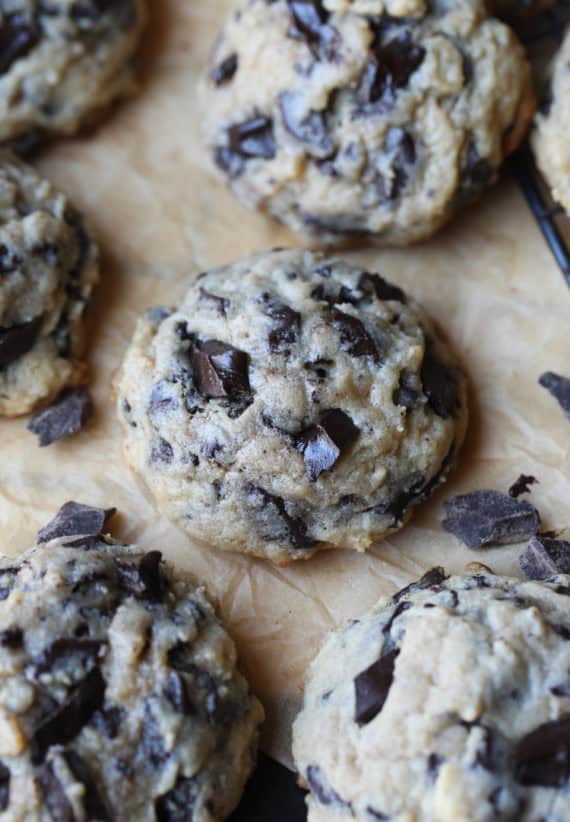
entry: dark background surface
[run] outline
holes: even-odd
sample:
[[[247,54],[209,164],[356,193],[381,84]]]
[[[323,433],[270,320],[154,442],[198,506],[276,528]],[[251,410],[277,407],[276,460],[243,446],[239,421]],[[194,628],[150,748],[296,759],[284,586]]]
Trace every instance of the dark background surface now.
[[[305,793],[297,786],[295,774],[274,760],[263,754],[259,754],[257,767],[245,791],[241,802],[237,809],[230,818],[230,822],[304,822],[308,818],[304,799]]]

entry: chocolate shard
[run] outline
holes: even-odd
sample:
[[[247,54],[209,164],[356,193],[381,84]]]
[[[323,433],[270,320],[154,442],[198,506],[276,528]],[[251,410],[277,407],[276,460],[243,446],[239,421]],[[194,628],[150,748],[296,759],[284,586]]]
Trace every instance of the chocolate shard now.
[[[333,308],[332,313],[332,318],[333,326],[340,332],[341,345],[351,356],[358,357],[371,356],[376,363],[380,361],[378,349],[374,340],[368,332],[361,321],[353,315],[341,311],[337,308]]]
[[[530,493],[530,486],[539,482],[534,476],[530,475],[521,474],[515,482],[511,486],[508,491],[508,495],[516,499],[521,495],[526,493]]]
[[[7,14],[4,12],[2,22],[0,26],[0,74],[5,74],[16,61],[28,55],[41,38],[41,29],[35,21],[20,13]]]
[[[489,186],[495,174],[495,169],[487,158],[481,156],[476,145],[470,141],[462,159],[460,182],[457,198],[461,204],[467,204],[477,196],[481,191]]]
[[[552,372],[545,372],[539,379],[539,384],[543,387],[548,390],[551,395],[556,399],[567,418],[570,419],[570,379],[556,374]]]
[[[388,301],[396,301],[404,304],[408,301],[405,292],[376,273],[363,272],[359,280],[359,288],[367,293],[374,294],[379,300]]]
[[[317,59],[323,58],[330,60],[334,59],[340,42],[340,36],[337,30],[328,24],[329,12],[323,7],[322,0],[287,0],[292,18],[292,24],[288,32],[290,37],[305,41]]]
[[[40,447],[44,447],[79,432],[93,415],[94,410],[91,397],[86,388],[79,388],[64,392],[51,406],[33,416],[27,426],[28,430],[38,436]]]
[[[162,555],[160,551],[152,551],[145,554],[139,562],[115,557],[114,562],[118,577],[120,587],[125,591],[138,599],[156,602],[161,601],[164,591],[164,584],[160,570]]]
[[[327,412],[321,419],[319,423],[303,432],[297,439],[296,447],[303,455],[306,468],[310,480],[314,481],[324,472],[334,467],[340,458],[350,447],[359,435],[360,430],[346,413],[339,409],[334,409]]]
[[[536,535],[540,527],[540,517],[536,509],[528,501],[518,500],[493,490],[480,490],[458,496],[444,503],[446,515],[442,522],[444,529],[455,536],[471,549],[477,549],[483,546],[510,544],[527,540]]]
[[[8,808],[10,801],[10,784],[11,774],[9,768],[4,763],[0,761],[0,812],[4,811]]]
[[[327,781],[321,769],[317,765],[312,765],[307,768],[306,776],[306,780],[310,790],[319,803],[326,805],[334,805],[347,808],[351,807],[350,803],[340,797],[338,793],[333,789]]]
[[[11,327],[0,328],[0,366],[6,366],[15,361],[32,349],[38,337],[44,317],[40,316],[29,322]]]
[[[308,153],[320,159],[328,159],[334,154],[334,145],[327,125],[325,112],[313,110],[304,116],[298,112],[300,96],[293,92],[285,92],[279,95],[279,103],[284,125],[287,131],[300,142],[306,145]]]
[[[70,500],[62,506],[54,518],[38,532],[37,540],[39,544],[63,537],[80,535],[91,536],[97,536],[103,533],[116,512],[116,508],[102,509],[81,504]]]
[[[539,534],[531,539],[526,550],[519,556],[519,564],[526,577],[533,580],[544,580],[559,574],[570,574],[570,541],[558,540],[545,537]]]
[[[171,671],[164,686],[163,693],[166,698],[177,712],[183,715],[191,715],[192,709],[188,697],[184,680],[176,671]]]
[[[392,596],[392,601],[395,603],[399,602],[403,597],[411,593],[421,590],[427,590],[431,588],[438,587],[449,578],[442,566],[436,566],[427,572],[417,581],[405,587]]]
[[[412,176],[417,160],[416,144],[413,137],[405,129],[393,127],[388,131],[385,142],[384,150],[390,157],[391,175],[378,174],[375,181],[380,203],[390,203],[397,199],[404,189]]]
[[[111,818],[106,808],[104,803],[86,764],[80,756],[71,750],[61,753],[66,762],[67,766],[78,782],[82,784],[84,790],[83,797],[83,805],[86,819],[91,820],[97,820],[97,822],[110,822]]]
[[[72,805],[68,798],[64,787],[59,780],[56,774],[53,760],[50,760],[37,769],[36,773],[36,777],[42,796],[51,818],[60,822],[78,822]]]
[[[0,644],[2,647],[9,648],[13,650],[17,650],[23,647],[24,641],[24,634],[21,628],[13,627],[0,631]]]
[[[393,680],[395,663],[399,653],[399,649],[393,648],[356,677],[354,681],[355,695],[355,720],[358,725],[364,725],[369,723],[381,712],[389,693]]]
[[[230,300],[226,298],[216,295],[201,286],[199,292],[201,300],[211,303],[216,310],[221,316],[225,317],[230,304]]]
[[[238,68],[238,56],[236,53],[232,53],[218,64],[211,70],[210,76],[214,84],[219,87],[228,83],[234,76]]]
[[[231,126],[228,130],[228,141],[229,149],[234,153],[245,158],[274,159],[276,152],[276,146],[273,129],[273,121],[269,118],[261,115],[245,122]]]
[[[426,340],[426,346],[420,374],[424,393],[428,400],[428,404],[437,415],[444,419],[455,416],[460,407],[459,382],[457,370],[444,364],[435,357],[433,344],[430,340]]]
[[[528,734],[520,740],[516,746],[514,754],[515,766],[515,777],[518,782],[526,786],[536,786],[560,788],[567,784],[570,774],[570,714],[566,714],[559,719],[547,722]]]
[[[94,668],[71,692],[65,701],[56,707],[54,711],[41,721],[33,732],[32,739],[32,758],[35,764],[42,762],[48,749],[56,745],[64,745],[72,741],[90,720],[92,716],[103,704],[106,684],[99,668]]]
[[[196,386],[202,396],[210,398],[237,398],[250,393],[249,374],[249,355],[225,343],[215,340],[211,340],[192,348],[191,358]]]
[[[194,780],[180,777],[174,787],[167,793],[158,799],[155,804],[155,810],[157,822],[193,822],[194,818],[194,812],[198,796],[198,786]]]
[[[104,655],[107,645],[106,640],[72,638],[62,638],[54,641],[42,651],[33,665],[33,670],[36,677],[51,670],[60,660],[72,656],[80,658],[85,662],[93,663],[100,657]]]
[[[418,399],[418,394],[416,376],[412,372],[403,371],[400,376],[399,385],[395,390],[392,397],[394,404],[404,408],[408,411],[412,411],[416,406]]]
[[[261,297],[264,313],[275,321],[275,327],[269,332],[268,339],[270,350],[274,353],[289,353],[287,346],[296,343],[301,325],[301,315],[297,312],[268,293],[264,293]]]
[[[92,724],[109,739],[115,739],[119,734],[125,714],[124,708],[112,707],[104,707],[100,710],[95,712],[92,718]]]
[[[388,110],[394,105],[398,90],[406,86],[411,76],[421,65],[425,57],[425,49],[416,45],[413,41],[409,31],[404,31],[386,43],[378,44],[364,71],[358,91],[358,99],[363,106],[378,105],[384,110]]]
[[[259,487],[251,485],[247,488],[252,514],[256,514],[265,539],[275,541],[282,541],[294,549],[303,550],[309,549],[315,544],[315,540],[309,535],[307,525],[301,517],[290,512],[284,499]]]

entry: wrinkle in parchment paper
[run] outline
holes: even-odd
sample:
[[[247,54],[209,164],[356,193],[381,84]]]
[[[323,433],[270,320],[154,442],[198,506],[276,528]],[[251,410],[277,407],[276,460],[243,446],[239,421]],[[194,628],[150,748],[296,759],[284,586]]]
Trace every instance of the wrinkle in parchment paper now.
[[[22,420],[1,421],[0,517],[5,551],[13,556],[33,543],[37,531],[68,498],[121,510],[117,534],[148,549],[158,549],[181,569],[194,573],[212,591],[239,647],[243,667],[268,711],[263,748],[288,762],[289,727],[301,699],[304,673],[327,631],[365,612],[379,597],[393,592],[437,563],[457,573],[470,561],[481,561],[500,573],[517,573],[518,546],[470,552],[442,530],[439,522],[443,498],[484,486],[506,491],[522,471],[538,478],[531,497],[542,513],[544,528],[563,531],[570,526],[569,425],[554,399],[536,383],[544,370],[568,373],[570,297],[519,191],[507,178],[435,239],[411,250],[355,250],[346,256],[395,281],[415,295],[441,324],[462,356],[471,382],[471,425],[459,468],[433,499],[416,513],[409,527],[363,556],[337,550],[285,569],[196,545],[157,514],[122,460],[120,433],[111,396],[111,383],[140,312],[154,304],[175,303],[197,272],[270,247],[294,245],[296,239],[261,216],[244,210],[212,175],[199,141],[200,117],[196,108],[197,81],[230,0],[189,3],[185,0],[163,0],[153,4],[153,17],[145,43],[140,95],[120,105],[96,132],[51,146],[38,159],[40,168],[84,210],[98,236],[103,254],[102,276],[90,320],[90,361],[97,415],[83,435],[41,450]]]

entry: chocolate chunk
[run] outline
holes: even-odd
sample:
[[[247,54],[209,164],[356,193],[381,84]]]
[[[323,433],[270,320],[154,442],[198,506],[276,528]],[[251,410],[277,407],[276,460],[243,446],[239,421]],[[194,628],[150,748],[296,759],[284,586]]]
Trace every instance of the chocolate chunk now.
[[[337,408],[327,412],[321,419],[319,423],[303,432],[297,439],[296,447],[303,455],[306,468],[310,480],[314,481],[325,471],[330,470],[350,447],[359,435],[360,430],[346,413]]]
[[[391,155],[391,176],[378,175],[375,182],[381,203],[390,203],[396,199],[405,188],[412,175],[417,159],[415,142],[412,136],[403,128],[391,128],[387,134],[384,147],[385,152]]]
[[[92,718],[92,724],[109,739],[117,739],[125,714],[125,710],[118,707],[105,707],[100,710],[95,712]]]
[[[475,549],[492,544],[498,545],[515,543],[530,539],[538,532],[540,525],[540,518],[536,508],[526,501],[518,500],[493,490],[480,490],[458,496],[444,503],[446,515],[442,523],[445,530],[451,533],[471,549]]]
[[[340,36],[337,30],[328,24],[329,14],[323,7],[321,0],[287,0],[291,12],[292,24],[289,30],[289,36],[305,41],[311,49],[315,57],[330,60],[334,59],[340,42]]]
[[[248,486],[248,500],[254,512],[260,512],[259,523],[263,530],[264,538],[268,540],[283,541],[294,549],[303,550],[310,548],[314,545],[315,541],[308,533],[307,525],[302,518],[288,511],[286,501],[279,497],[268,492],[261,488],[252,485]]]
[[[494,169],[488,159],[481,157],[475,144],[471,142],[468,146],[462,161],[460,185],[458,196],[462,203],[467,203],[491,183],[495,173]]]
[[[376,363],[380,361],[379,353],[375,341],[366,329],[361,321],[352,315],[341,311],[337,308],[333,308],[332,313],[333,326],[340,332],[341,345],[344,350],[352,356],[357,357],[371,356]]]
[[[10,801],[10,780],[11,776],[10,771],[1,760],[0,763],[0,813],[6,810]]]
[[[5,328],[0,328],[0,366],[6,366],[15,361],[32,349],[37,339],[43,323],[43,317],[40,316],[32,320],[23,324]]]
[[[228,129],[228,142],[230,150],[234,153],[245,158],[251,158],[274,159],[276,152],[276,146],[274,136],[272,119],[263,116],[258,116],[250,120],[233,126]]]
[[[392,600],[395,604],[406,595],[422,590],[427,590],[435,587],[439,587],[448,577],[444,570],[440,565],[431,569],[427,572],[417,581],[405,587],[392,596]]]
[[[184,680],[177,672],[171,671],[163,690],[164,695],[175,709],[179,713],[183,715],[190,715],[192,711],[188,697]]]
[[[170,443],[163,438],[158,438],[151,448],[150,461],[153,464],[160,463],[171,464],[174,458],[174,451]]]
[[[319,767],[315,765],[312,765],[307,768],[306,779],[308,785],[311,792],[318,801],[324,805],[335,805],[350,808],[350,803],[342,799],[328,783]]]
[[[0,601],[3,601],[8,598],[13,588],[15,580],[19,570],[18,568],[10,567],[0,569]]]
[[[563,682],[549,688],[551,694],[556,696],[565,698],[570,697],[570,680],[566,681],[568,682]]]
[[[560,788],[566,785],[570,776],[570,715],[567,714],[559,719],[548,722],[540,726],[521,739],[516,746],[514,754],[515,766],[515,777],[518,782],[526,786],[535,786]]]
[[[85,763],[76,752],[70,750],[57,752],[56,757],[62,759],[75,782],[82,784],[83,792],[79,795],[85,819],[101,822],[110,822],[110,817],[108,813]],[[53,819],[59,822],[77,822],[77,818],[74,813],[72,803],[68,800],[64,784],[59,781],[54,763],[55,757],[38,769],[37,777],[43,797]]]
[[[210,74],[211,79],[217,87],[227,84],[234,76],[238,68],[238,56],[236,53],[232,53],[213,68]]]
[[[147,410],[147,415],[152,422],[154,422],[167,411],[176,409],[179,403],[176,384],[171,380],[164,379],[155,384],[152,389]]]
[[[60,660],[72,657],[81,658],[84,663],[93,663],[104,654],[107,646],[106,640],[98,640],[75,638],[63,638],[54,641],[42,651],[32,666],[35,677],[50,671]]]
[[[168,753],[165,746],[165,740],[163,736],[158,722],[154,715],[151,701],[146,701],[143,722],[141,744],[144,755],[145,763],[149,765],[154,769],[162,765],[168,757]]]
[[[87,766],[81,757],[74,750],[63,751],[62,755],[69,769],[76,779],[83,787],[84,791],[82,799],[86,820],[97,820],[97,822],[110,822],[111,817],[109,815],[106,808]]]
[[[194,818],[194,812],[198,796],[198,788],[195,780],[179,777],[175,787],[157,800],[155,804],[156,817],[158,822],[193,822]]]
[[[249,374],[249,356],[244,352],[234,348],[230,345],[216,340],[210,340],[196,347],[192,351],[191,358],[196,386],[201,395],[208,398],[237,398],[250,393]]]
[[[356,677],[354,681],[355,693],[355,721],[360,725],[368,724],[381,712],[392,684],[396,659],[400,653],[399,649],[395,648],[387,653],[382,655],[379,659]]]
[[[116,513],[116,508],[102,509],[78,503],[70,500],[62,506],[54,518],[38,532],[37,541],[40,544],[62,537],[79,535],[98,536],[107,528],[109,522]]]
[[[403,371],[400,376],[399,386],[393,393],[393,401],[395,405],[402,407],[409,411],[415,408],[418,398],[418,392],[416,386],[416,376],[411,372]]]
[[[544,580],[559,574],[570,574],[570,541],[551,539],[539,534],[531,538],[527,548],[519,557],[519,564],[526,577],[533,580]]]
[[[320,159],[329,159],[334,152],[334,147],[326,121],[326,117],[323,112],[314,110],[302,117],[298,111],[300,96],[293,92],[286,92],[279,95],[279,103],[286,130],[299,141],[306,145],[308,153]]]
[[[34,763],[42,762],[49,748],[55,745],[64,745],[73,740],[90,720],[94,712],[100,708],[103,703],[106,684],[99,669],[95,667],[72,691],[65,701],[56,707],[54,711],[41,721],[34,731],[32,738],[33,751],[32,756]]]
[[[221,316],[225,317],[230,304],[230,300],[216,295],[201,287],[199,288],[200,299],[211,303],[215,309]]]
[[[426,339],[426,346],[420,374],[424,393],[428,400],[428,404],[437,415],[444,419],[455,416],[460,407],[459,382],[457,370],[442,363],[434,354],[434,344]]]
[[[93,404],[89,392],[84,388],[67,390],[49,407],[33,416],[28,424],[27,429],[39,437],[39,446],[44,447],[79,432],[93,415]]]
[[[0,632],[0,646],[16,650],[23,647],[24,635],[22,629],[15,627],[9,628]]]
[[[5,244],[0,244],[0,274],[8,274],[17,270],[22,264],[22,259],[15,251],[9,248]]]
[[[369,816],[376,820],[389,820],[390,817],[379,811],[370,806],[367,806],[366,810]]]
[[[379,104],[383,110],[388,110],[394,105],[398,90],[406,86],[411,76],[419,67],[423,61],[426,53],[424,48],[417,46],[413,41],[409,31],[404,31],[386,43],[376,45],[374,52],[367,64],[362,77],[358,91],[358,99],[363,105]]]
[[[376,273],[363,272],[359,279],[359,287],[364,293],[373,294],[380,300],[387,301],[395,301],[407,304],[407,298],[405,292]]]
[[[56,774],[53,761],[49,761],[37,770],[36,777],[45,803],[49,811],[51,818],[60,822],[78,822],[77,818],[74,812],[73,807],[68,798],[64,787],[60,782]]]
[[[534,476],[521,474],[517,480],[511,485],[508,492],[510,497],[516,498],[525,493],[530,493],[530,486],[538,482],[538,481]]]
[[[311,229],[331,234],[337,236],[353,236],[365,235],[370,233],[363,221],[351,214],[331,214],[321,213],[317,214],[309,212],[301,212],[301,217],[305,226]]]
[[[264,293],[261,298],[264,313],[276,321],[276,327],[269,332],[268,339],[270,350],[274,353],[289,353],[287,346],[296,342],[299,334],[301,323],[301,315],[291,308],[278,300],[270,294]]]
[[[16,61],[28,55],[41,38],[41,30],[37,23],[20,13],[6,14],[4,11],[2,22],[0,26],[0,74],[5,74]]]
[[[440,767],[445,762],[445,758],[435,753],[431,753],[428,758],[427,763],[427,769],[429,778],[432,783],[436,783]]]
[[[548,372],[541,375],[539,379],[539,384],[548,390],[551,395],[557,400],[567,418],[570,419],[570,379],[551,372]]]
[[[114,562],[118,577],[120,587],[125,591],[138,599],[154,602],[161,601],[164,591],[164,585],[160,569],[162,554],[158,551],[152,551],[145,554],[139,562],[116,557]]]

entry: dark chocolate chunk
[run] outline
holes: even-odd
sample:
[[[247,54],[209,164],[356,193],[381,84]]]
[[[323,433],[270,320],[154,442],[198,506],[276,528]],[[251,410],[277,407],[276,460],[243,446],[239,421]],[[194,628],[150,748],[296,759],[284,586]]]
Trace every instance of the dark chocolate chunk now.
[[[559,788],[567,784],[570,777],[570,715],[567,714],[559,719],[548,722],[540,726],[520,740],[516,746],[514,754],[515,766],[515,776],[518,782],[526,786],[535,786]]]
[[[28,430],[35,434],[39,437],[39,446],[44,447],[79,432],[93,415],[93,404],[89,393],[85,387],[66,391],[49,407],[33,416],[27,426]]]
[[[570,680],[558,684],[553,686],[549,689],[552,694],[556,696],[565,698],[570,697]]]
[[[80,756],[73,750],[69,750],[61,753],[68,767],[79,783],[82,784],[84,791],[82,799],[86,820],[97,820],[97,822],[110,822],[110,817],[93,779],[86,764]]]
[[[184,680],[177,672],[171,670],[163,690],[164,695],[179,714],[188,715],[192,713],[191,706],[188,697]]]
[[[339,331],[343,350],[355,357],[371,356],[375,362],[379,362],[380,358],[376,343],[363,324],[359,319],[336,308],[333,308],[332,313],[333,326]]]
[[[106,684],[99,669],[95,667],[71,692],[65,701],[56,707],[54,711],[41,721],[34,731],[32,738],[33,752],[32,757],[35,764],[41,762],[49,748],[55,745],[64,745],[73,740],[90,720],[95,711],[99,709],[103,703]]]
[[[365,222],[351,214],[334,213],[334,214],[321,213],[301,212],[301,217],[305,226],[311,229],[331,234],[335,236],[358,236],[370,233],[367,228]]]
[[[0,366],[6,366],[13,362],[30,351],[33,347],[38,337],[44,317],[40,316],[26,323],[5,328],[0,328]]]
[[[350,447],[359,435],[360,430],[346,413],[339,409],[334,409],[327,412],[321,419],[319,423],[303,432],[297,439],[297,448],[303,455],[307,473],[311,481],[315,481],[324,471],[330,470]]]
[[[97,536],[103,533],[116,512],[116,508],[102,509],[78,503],[70,500],[62,506],[54,518],[38,532],[37,541],[41,544],[57,538],[76,535]]]
[[[28,55],[33,48],[38,44],[41,36],[41,29],[35,21],[20,13],[6,14],[4,11],[2,22],[0,26],[0,74],[5,74],[16,61]]]
[[[313,111],[301,118],[298,112],[298,102],[301,98],[295,92],[286,92],[279,95],[279,103],[286,130],[299,141],[306,145],[308,153],[320,159],[328,159],[334,152],[334,147],[326,121],[326,115],[321,111]]]
[[[215,85],[219,87],[228,83],[234,76],[238,68],[238,56],[236,53],[232,53],[213,68],[210,74],[211,78]]]
[[[170,443],[165,439],[160,437],[153,445],[151,449],[150,460],[151,464],[160,463],[171,464],[174,458],[174,451]]]
[[[258,116],[250,120],[233,126],[228,129],[228,144],[231,151],[244,158],[251,158],[274,159],[276,152],[276,146],[274,136],[272,119],[262,116]]]
[[[5,244],[0,244],[0,274],[7,274],[16,271],[22,264],[22,259],[15,251],[9,248]]]
[[[404,304],[408,301],[405,292],[401,289],[383,278],[379,274],[364,272],[359,279],[359,288],[366,293],[375,295],[379,300],[400,302]]]
[[[527,579],[544,580],[556,575],[570,573],[570,541],[551,539],[539,534],[531,538],[527,548],[519,557],[519,564]]]
[[[276,325],[269,333],[268,338],[270,350],[275,353],[289,353],[287,347],[296,342],[299,334],[301,323],[301,315],[290,307],[276,299],[272,295],[265,293],[261,298],[264,313],[275,321]]]
[[[530,475],[521,474],[515,482],[510,487],[508,492],[510,496],[516,499],[521,495],[526,493],[530,493],[530,486],[538,482],[538,481],[534,476]]]
[[[350,803],[342,799],[326,780],[320,768],[316,765],[312,765],[307,768],[306,779],[308,785],[311,792],[318,802],[324,805],[335,805],[350,808]]]
[[[269,540],[282,541],[296,549],[303,550],[310,548],[314,545],[315,541],[308,533],[308,527],[301,517],[289,512],[286,501],[279,497],[268,492],[262,488],[250,485],[248,489],[248,501],[254,512],[257,510],[261,512],[260,525],[263,529],[265,538]]]
[[[163,764],[168,757],[168,753],[165,746],[165,740],[161,732],[158,721],[154,715],[150,699],[145,705],[142,732],[141,744],[144,755],[145,764],[155,768]]]
[[[356,677],[354,681],[355,693],[355,721],[360,725],[368,724],[381,712],[389,693],[393,679],[395,663],[399,653],[399,649],[395,648],[387,653],[382,655],[379,659]]]
[[[158,799],[155,804],[156,817],[158,822],[193,822],[195,806],[198,796],[198,787],[194,780],[180,777],[172,790]]]
[[[416,385],[416,375],[410,372],[403,371],[400,376],[399,386],[393,393],[393,401],[395,405],[402,407],[409,411],[414,409],[418,399],[418,393]]]
[[[540,517],[536,509],[526,501],[516,499],[492,490],[480,490],[458,496],[444,503],[446,515],[442,522],[444,529],[455,536],[471,549],[475,549],[492,544],[499,545],[520,542],[529,539],[537,533],[540,527]]]
[[[3,601],[8,598],[13,588],[14,582],[19,570],[18,568],[10,567],[0,569],[0,601]]]
[[[152,389],[147,410],[148,416],[152,423],[159,417],[167,411],[176,409],[179,403],[176,384],[170,380],[164,379],[155,384]]]
[[[426,339],[426,346],[420,374],[424,393],[428,400],[428,404],[437,415],[444,419],[455,416],[460,407],[459,382],[457,370],[444,364],[435,357],[433,343]]]
[[[289,36],[306,42],[315,57],[330,60],[334,60],[340,40],[340,36],[337,30],[328,24],[329,14],[323,7],[321,0],[287,0],[291,12],[292,24],[289,30]]]
[[[114,561],[117,572],[120,587],[125,591],[138,599],[156,602],[161,601],[164,591],[164,584],[160,570],[162,555],[160,551],[152,551],[145,554],[139,562],[116,557]]]
[[[448,577],[443,568],[438,566],[431,569],[427,572],[417,581],[405,587],[392,596],[392,601],[396,603],[405,596],[414,592],[440,586]]]
[[[425,57],[425,49],[415,44],[412,39],[409,31],[404,31],[386,43],[377,45],[365,68],[358,91],[358,99],[363,105],[380,104],[383,110],[389,110],[394,104],[398,90],[406,86],[412,74],[419,68]]]
[[[440,767],[445,761],[444,757],[440,756],[441,755],[435,753],[431,753],[428,758],[427,763],[427,770],[429,778],[432,783],[436,783]]]
[[[201,286],[199,290],[200,299],[211,303],[219,314],[224,317],[226,316],[226,312],[230,305],[230,300],[226,298],[213,294]]]
[[[548,390],[551,395],[557,400],[567,418],[570,419],[570,379],[551,372],[548,372],[541,375],[539,379],[539,384]]]
[[[64,786],[60,782],[56,774],[53,761],[49,761],[37,770],[36,775],[43,799],[49,811],[51,818],[60,822],[78,822],[72,806],[66,794]]]
[[[85,663],[94,663],[99,658],[104,655],[107,645],[105,640],[74,638],[63,638],[54,641],[41,652],[32,666],[35,678],[50,671],[58,662],[71,656],[81,659]]]
[[[475,144],[470,142],[462,160],[460,183],[458,195],[459,200],[464,204],[472,200],[475,196],[489,185],[494,177],[495,171],[488,159],[481,156]]]
[[[94,726],[109,739],[115,739],[119,734],[122,722],[126,711],[122,708],[110,706],[112,707],[105,707],[100,710],[95,712],[91,721]]]
[[[0,646],[16,650],[23,647],[24,635],[22,629],[15,627],[0,631]]]
[[[0,761],[0,812],[5,811],[8,807],[10,800],[10,780],[11,776],[10,771],[3,762]]]
[[[371,806],[367,806],[366,810],[368,814],[372,819],[379,820],[389,820],[390,817],[383,813],[377,810]]]
[[[391,176],[378,175],[375,182],[381,203],[389,203],[395,200],[405,188],[412,175],[417,160],[416,147],[413,137],[403,128],[391,128],[387,134],[384,147],[385,152],[391,155]]]
[[[215,340],[210,340],[193,348],[191,356],[195,382],[197,388],[201,395],[210,398],[236,398],[250,393],[249,374],[249,358],[247,354],[225,343]]]

